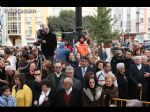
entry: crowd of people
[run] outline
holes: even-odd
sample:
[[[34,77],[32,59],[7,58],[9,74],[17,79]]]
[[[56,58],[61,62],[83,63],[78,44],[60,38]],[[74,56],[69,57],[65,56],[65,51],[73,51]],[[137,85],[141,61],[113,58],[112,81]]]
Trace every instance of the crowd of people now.
[[[142,47],[138,42],[134,41],[130,43],[126,41],[122,44],[118,41],[113,41],[111,49],[112,53],[112,58],[110,62],[108,60],[108,55],[105,46],[99,44],[99,46],[92,42],[92,40],[83,35],[79,36],[77,42],[71,47],[65,39],[57,45],[56,35],[49,31],[49,27],[45,25],[43,29],[46,32],[42,38],[41,47],[41,51],[38,48],[23,46],[25,47],[15,47],[1,46],[0,55],[0,107],[47,107],[51,106],[58,107],[80,106],[87,107],[109,107],[112,98],[133,99],[137,99],[145,101],[150,101],[150,50]],[[42,52],[46,59],[41,62],[42,67],[37,64],[38,54],[42,51]]]

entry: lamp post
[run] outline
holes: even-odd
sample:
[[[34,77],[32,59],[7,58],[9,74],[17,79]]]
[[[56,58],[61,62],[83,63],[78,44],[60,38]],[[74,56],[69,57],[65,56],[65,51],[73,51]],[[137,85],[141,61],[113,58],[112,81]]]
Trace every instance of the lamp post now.
[[[82,25],[82,7],[76,7],[76,35],[77,37],[81,35],[82,33],[82,28],[83,30]]]

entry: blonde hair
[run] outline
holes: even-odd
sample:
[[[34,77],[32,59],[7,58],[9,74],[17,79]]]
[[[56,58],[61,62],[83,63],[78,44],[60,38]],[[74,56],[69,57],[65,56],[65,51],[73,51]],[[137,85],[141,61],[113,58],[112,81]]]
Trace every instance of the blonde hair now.
[[[106,76],[105,77],[105,81],[108,79],[112,79],[112,81],[115,81],[115,77],[109,74]]]

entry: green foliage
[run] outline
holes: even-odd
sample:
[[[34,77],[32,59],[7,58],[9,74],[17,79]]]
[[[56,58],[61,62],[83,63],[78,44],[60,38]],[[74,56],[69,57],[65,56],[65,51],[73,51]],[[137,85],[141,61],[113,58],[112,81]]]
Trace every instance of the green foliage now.
[[[116,20],[112,19],[111,20],[110,13],[111,9],[107,9],[106,7],[98,7],[97,12],[97,16],[96,14],[93,21],[91,21],[92,25],[90,32],[91,36],[95,39],[98,44],[102,43],[102,42],[106,44],[109,43],[111,43],[112,39],[116,38],[118,34],[117,32],[112,32],[111,29],[112,24],[114,24]]]
[[[83,17],[83,27],[87,33],[91,32],[92,24],[93,26],[92,21],[94,21],[94,17],[92,16],[87,16]]]
[[[48,24],[51,31],[60,31],[60,29],[59,18],[54,16],[51,16],[47,18]]]
[[[48,24],[51,30],[54,31],[68,32],[72,32],[75,28],[75,12],[72,10],[64,10],[60,11],[60,13],[58,17],[55,16],[51,17],[51,16],[47,18]]]
[[[63,10],[60,12],[59,19],[61,22],[60,21],[61,31],[64,32],[72,32],[75,28],[75,12],[72,10]]]

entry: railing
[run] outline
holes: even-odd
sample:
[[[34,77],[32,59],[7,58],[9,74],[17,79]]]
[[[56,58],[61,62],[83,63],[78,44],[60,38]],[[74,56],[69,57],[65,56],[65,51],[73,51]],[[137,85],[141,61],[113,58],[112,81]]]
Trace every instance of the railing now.
[[[126,101],[127,103],[128,99],[124,99],[116,98],[112,98],[112,100],[110,102],[110,106],[113,104],[113,106],[118,107],[125,107],[126,105]],[[150,106],[150,102],[146,101],[140,101],[142,102],[144,107],[149,107]],[[112,102],[113,102],[114,103],[112,103]]]

